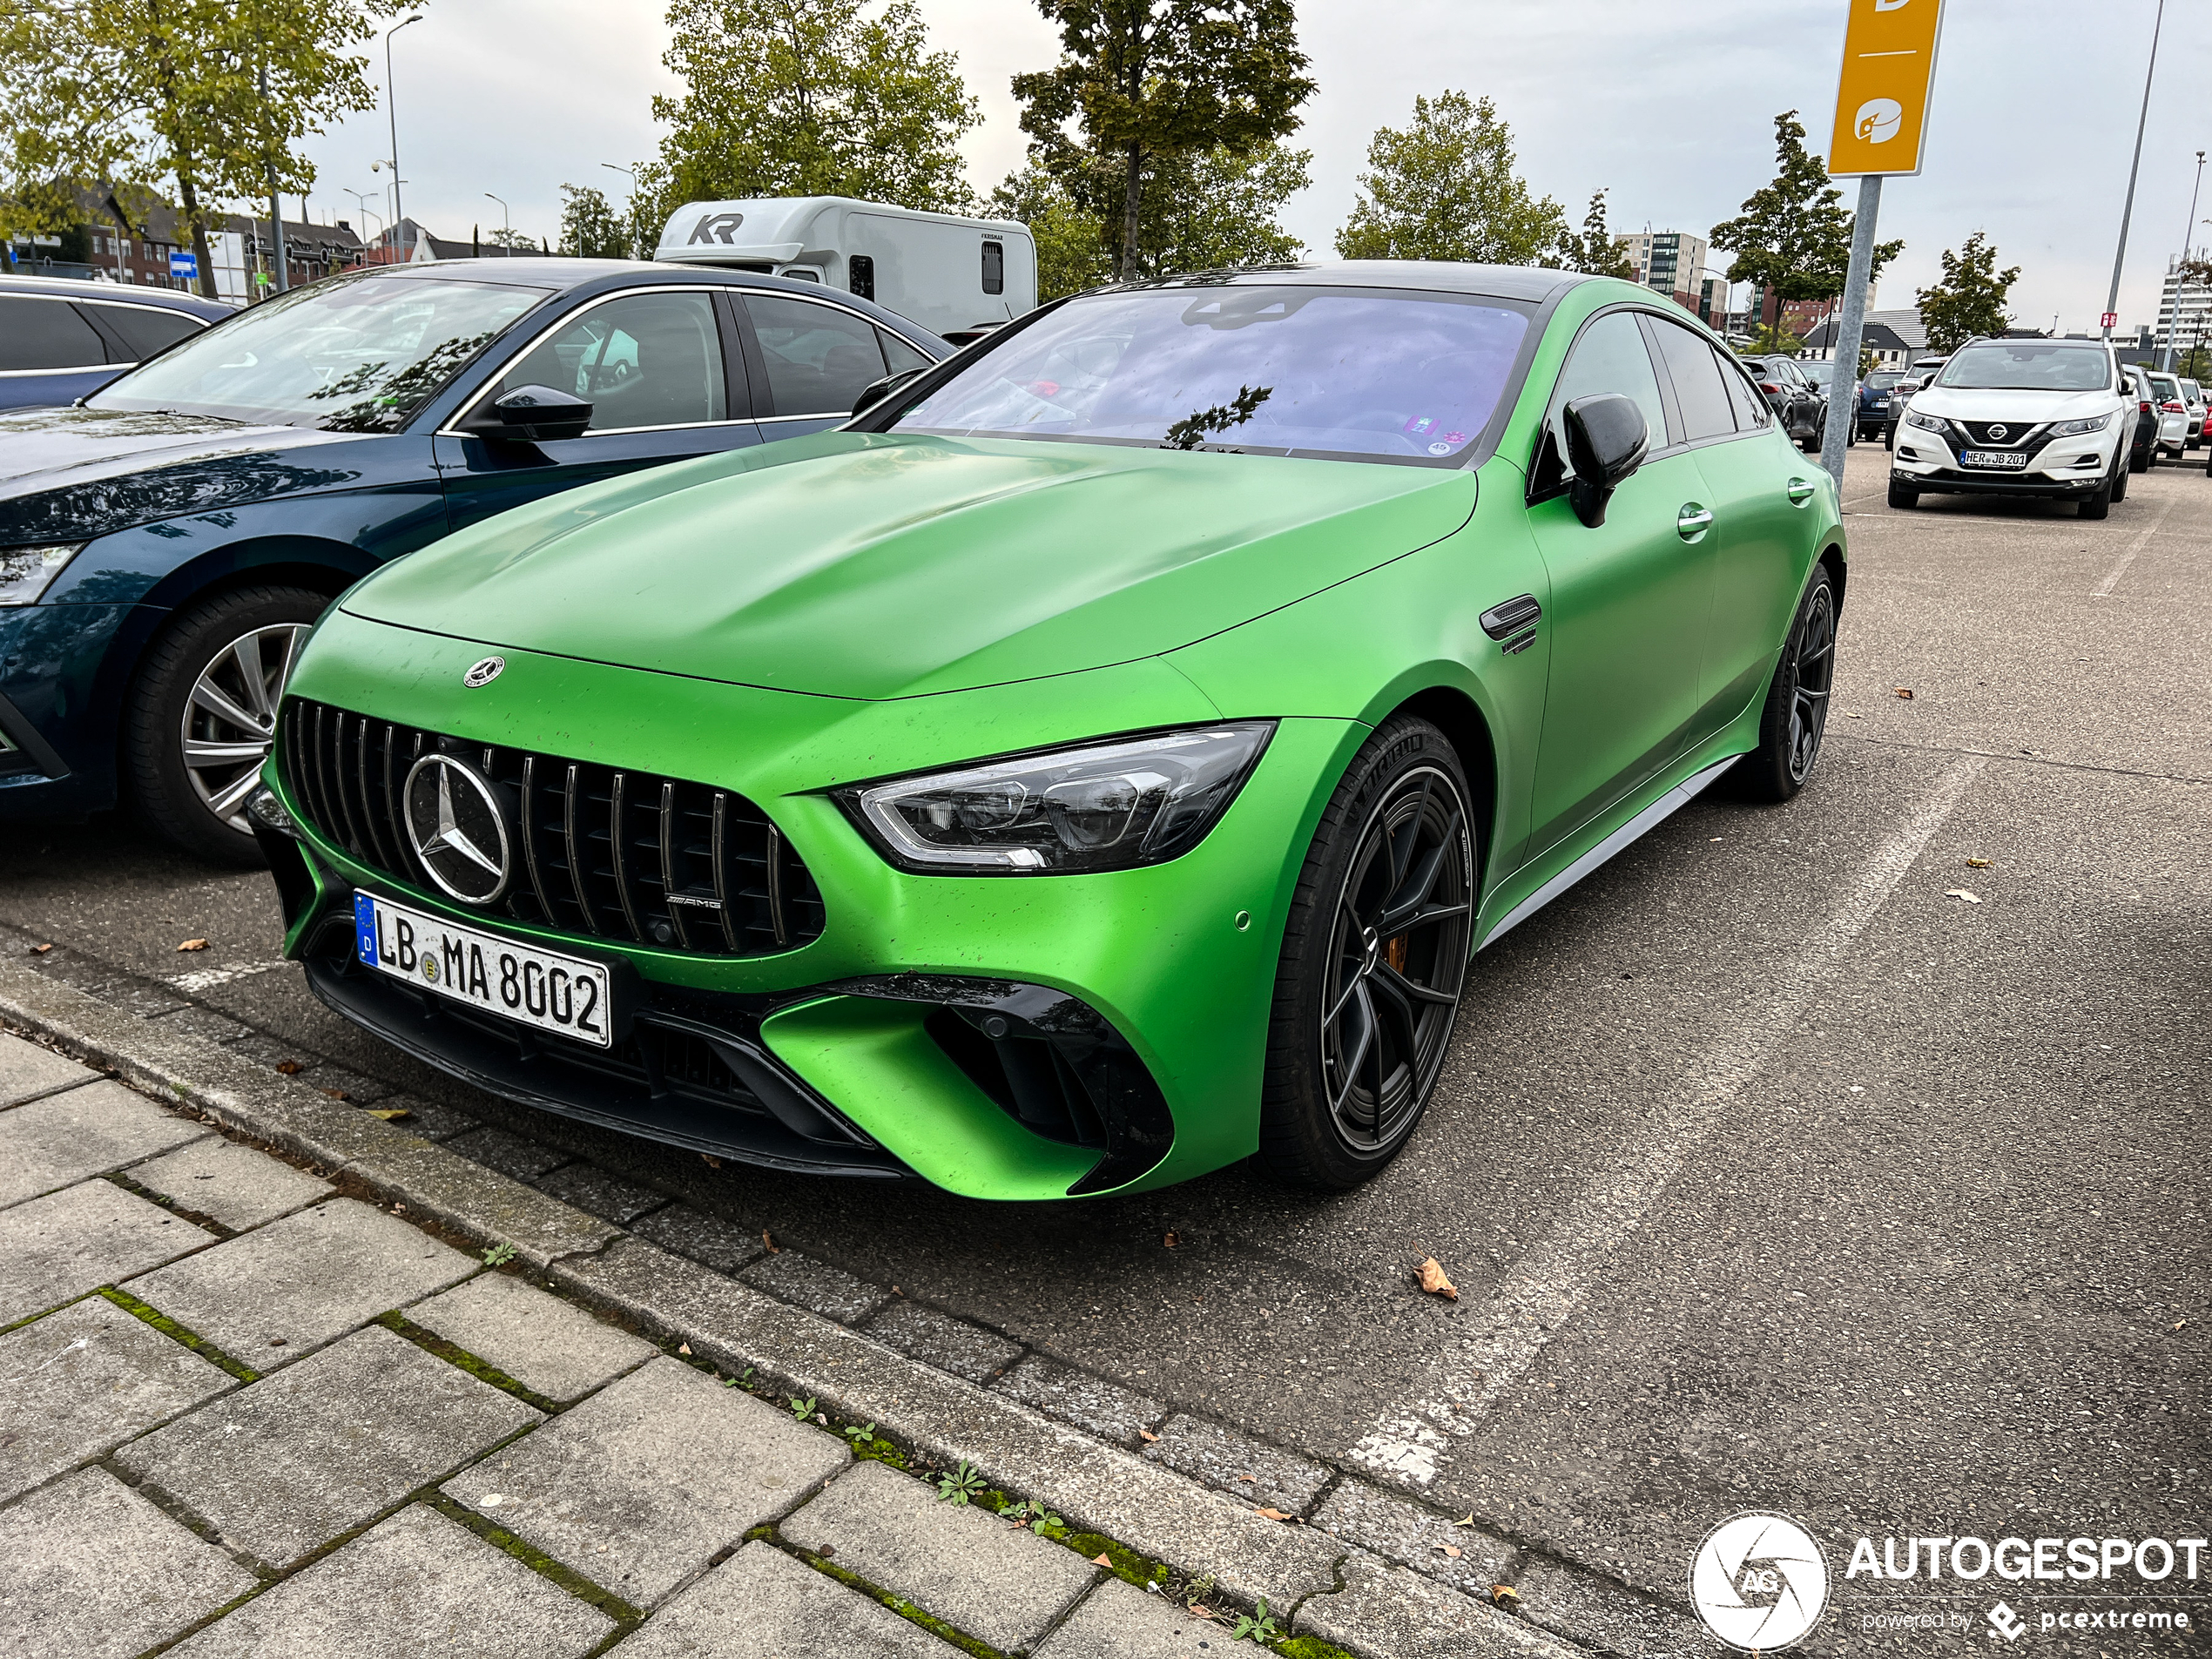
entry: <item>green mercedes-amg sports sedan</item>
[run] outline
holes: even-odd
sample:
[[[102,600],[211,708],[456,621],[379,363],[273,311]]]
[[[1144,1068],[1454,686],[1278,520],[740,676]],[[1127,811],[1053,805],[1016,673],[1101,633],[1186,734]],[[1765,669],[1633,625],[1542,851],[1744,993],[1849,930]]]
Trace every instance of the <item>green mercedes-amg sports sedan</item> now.
[[[327,1004],[413,1055],[509,1099],[759,1165],[928,1182],[975,1198],[1032,1199],[1153,1188],[1251,1157],[1286,1182],[1339,1190],[1373,1176],[1413,1135],[1441,1070],[1473,955],[1719,778],[1768,802],[1796,793],[1820,750],[1845,564],[1838,498],[1725,349],[1682,311],[1629,282],[1542,270],[1379,261],[1126,284],[1043,307],[939,364],[879,383],[845,428],[591,484],[488,520],[379,570],[326,613],[284,690],[277,749],[251,810],[281,890],[290,953]],[[583,407],[555,392],[511,420],[511,464],[527,468]]]

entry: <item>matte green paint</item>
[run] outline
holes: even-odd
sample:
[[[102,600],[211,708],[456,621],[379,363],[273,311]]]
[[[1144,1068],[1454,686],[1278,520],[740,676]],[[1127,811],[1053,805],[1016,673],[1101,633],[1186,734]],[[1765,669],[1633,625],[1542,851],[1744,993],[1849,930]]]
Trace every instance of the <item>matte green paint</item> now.
[[[1114,1022],[1158,1079],[1177,1121],[1173,1150],[1130,1190],[1185,1179],[1254,1150],[1265,1031],[1288,902],[1320,811],[1368,731],[1414,696],[1462,698],[1495,756],[1479,934],[1681,779],[1753,744],[1764,689],[1812,562],[1843,539],[1833,489],[1788,504],[1787,481],[1823,476],[1773,431],[1656,455],[1592,532],[1561,501],[1526,506],[1526,470],[1568,341],[1597,307],[1650,298],[1635,286],[1600,280],[1571,287],[1555,305],[1494,455],[1477,472],[1069,444],[829,434],[595,485],[495,519],[380,572],[320,627],[292,681],[299,695],[464,738],[681,777],[740,791],[767,810],[810,865],[828,908],[823,937],[784,954],[732,961],[595,941],[659,981],[739,991],[801,990],[865,972],[936,971],[1028,980],[1077,994]],[[1282,722],[1237,801],[1201,845],[1169,865],[1108,874],[1025,879],[907,875],[874,853],[825,792],[840,784],[1112,733],[1253,715]],[[823,996],[774,1015],[763,1036],[786,1062],[918,1171],[961,1194],[1011,1199],[1060,1197],[1088,1161],[1007,1119],[935,1052],[912,1008]],[[1478,627],[1480,610],[1525,592],[1546,608],[1534,647],[1507,657]],[[1685,543],[1674,517],[1692,499],[1716,508],[1715,529]],[[508,665],[489,687],[462,691],[461,671],[491,648]],[[392,887],[320,840],[316,850],[350,880]],[[576,949],[582,941],[500,921],[500,929]]]

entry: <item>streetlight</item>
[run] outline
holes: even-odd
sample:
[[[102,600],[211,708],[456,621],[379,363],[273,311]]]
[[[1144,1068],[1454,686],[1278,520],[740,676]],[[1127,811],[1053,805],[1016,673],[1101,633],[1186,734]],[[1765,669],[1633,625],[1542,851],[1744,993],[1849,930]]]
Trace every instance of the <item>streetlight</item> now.
[[[422,14],[415,13],[385,32],[384,37],[387,57],[387,104],[390,126],[392,183],[394,205],[393,226],[396,232],[403,227],[404,218],[401,195],[401,180],[397,152],[395,95],[394,91],[391,46],[392,36],[402,29],[422,20]]]
[[[2105,317],[2116,319],[2118,294],[2131,216],[2160,34],[2162,25],[2163,0],[2160,0],[2155,16],[2154,30],[2133,158],[2106,310]],[[2102,338],[2108,343],[2113,334],[2112,323],[2105,322],[2101,328]]]
[[[380,228],[378,237],[381,241],[384,233],[384,218],[380,210],[369,210],[366,206],[367,196],[372,192],[354,191],[347,187],[340,187],[343,192],[355,198],[361,213],[364,219],[374,216],[379,220]]]
[[[512,257],[511,233],[511,222],[507,202],[492,192],[486,192],[484,196],[499,203],[502,208],[502,253],[508,257]]]
[[[2169,373],[2175,369],[2174,348],[2178,333],[2179,314],[2183,276],[2177,266],[2175,275],[2175,289],[2172,311],[2168,320],[2166,347],[2162,357],[2161,367]],[[2196,173],[2192,192],[2191,206],[2181,257],[2183,263],[2188,259],[2188,243],[2197,220],[2195,211],[2207,152],[2201,149],[2196,153]]]

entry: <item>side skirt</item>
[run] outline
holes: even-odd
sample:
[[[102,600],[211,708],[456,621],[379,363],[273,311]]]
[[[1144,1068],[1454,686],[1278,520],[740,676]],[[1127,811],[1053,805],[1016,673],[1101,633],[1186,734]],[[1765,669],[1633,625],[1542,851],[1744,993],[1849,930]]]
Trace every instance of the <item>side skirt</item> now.
[[[1733,765],[1741,755],[1730,754],[1694,773],[1661,796],[1537,889],[1490,928],[1477,948],[1485,948],[1697,797]]]

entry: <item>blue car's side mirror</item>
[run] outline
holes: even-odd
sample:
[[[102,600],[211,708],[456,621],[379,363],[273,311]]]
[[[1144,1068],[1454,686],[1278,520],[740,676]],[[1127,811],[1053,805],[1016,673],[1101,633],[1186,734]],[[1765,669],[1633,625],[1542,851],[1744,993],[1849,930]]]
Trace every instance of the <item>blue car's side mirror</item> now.
[[[1615,489],[1637,469],[1648,451],[1650,434],[1642,409],[1630,397],[1619,394],[1594,394],[1568,401],[1563,411],[1571,481],[1569,500],[1580,521],[1591,529],[1603,524],[1608,500]]]
[[[509,391],[480,407],[461,423],[460,429],[473,435],[491,440],[534,443],[581,437],[589,428],[595,408],[591,402],[543,385],[529,385]]]

